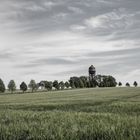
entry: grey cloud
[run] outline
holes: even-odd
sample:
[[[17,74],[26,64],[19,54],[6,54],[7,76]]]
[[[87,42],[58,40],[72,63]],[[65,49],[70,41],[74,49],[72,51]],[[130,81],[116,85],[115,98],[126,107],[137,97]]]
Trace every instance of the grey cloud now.
[[[90,18],[85,20],[85,24],[87,25],[87,31],[85,32],[92,34],[100,36],[108,36],[112,35],[110,39],[115,39],[113,40],[122,39],[137,39],[138,37],[139,32],[136,32],[136,30],[139,30],[139,26],[140,20],[139,21],[140,11],[132,11],[134,12],[127,10],[129,9],[123,8],[119,8],[117,9],[113,9],[113,11],[97,16],[94,17],[94,16]]]
[[[63,65],[61,66],[71,65],[78,62],[74,61],[73,61],[63,58],[45,58],[43,59],[39,59],[31,61],[30,61],[26,64],[20,64],[15,66],[18,68],[31,68],[44,66],[48,65],[46,66],[51,65],[55,65],[53,66],[58,65]]]
[[[54,75],[58,75],[62,76],[65,75],[70,77],[71,76],[77,76],[86,75],[84,76],[88,75],[87,70],[88,69],[82,68],[74,68],[76,69],[64,71],[55,73]]]
[[[80,55],[78,56],[73,56],[72,59],[63,58],[59,57],[48,58],[38,59],[30,61],[25,64],[16,65],[16,68],[21,68],[28,69],[40,67],[46,67],[44,66],[50,67],[48,66],[56,67],[54,66],[71,67],[71,66],[75,67],[75,69],[73,70],[65,71],[57,73],[60,74],[74,74],[78,73],[78,71],[81,73],[84,73],[86,66],[93,64],[98,67],[99,72],[104,71],[108,71],[108,73],[113,71],[114,73],[128,70],[128,71],[134,69],[138,69],[140,66],[138,62],[139,61],[140,49],[140,48],[136,48],[132,49],[126,49],[113,51],[101,52],[96,52],[85,54],[83,59]],[[76,66],[81,68],[81,70],[80,72],[79,69],[76,71]],[[108,68],[111,67],[111,69]],[[117,67],[114,67],[115,66]]]
[[[55,65],[68,65],[76,63],[76,62],[69,60],[65,58],[47,58],[45,59],[40,59],[36,61],[36,63],[40,64],[43,63],[41,64]]]
[[[36,74],[41,68],[45,68],[58,66],[62,67],[62,72],[59,71],[57,74],[64,75],[77,75],[83,74],[87,71],[87,67],[92,64],[96,66],[99,73],[109,73],[114,74],[128,72],[128,73],[136,69],[140,69],[139,61],[140,51],[139,43],[140,29],[140,1],[138,0],[76,0],[77,1],[71,0],[27,0],[5,0],[1,1],[0,10],[0,21],[1,37],[3,37],[3,32],[5,36],[5,41],[10,51],[5,50],[0,53],[0,59],[3,61],[14,61],[11,63],[13,70],[21,71],[25,70],[25,74],[29,75],[33,73]],[[106,51],[106,46],[104,47],[102,52],[94,52],[94,45],[94,41],[99,42],[103,40],[106,40],[102,43],[106,43],[110,42],[115,41],[121,46],[116,46],[112,44],[112,51]],[[52,31],[56,39],[55,32],[56,33],[66,32],[64,31],[72,33],[71,36],[75,33],[78,38],[76,42],[75,39],[64,39],[62,34],[60,40],[54,39],[48,41],[49,36]],[[76,49],[72,49],[68,53],[69,58],[64,54],[63,49],[68,49],[71,47],[76,47]],[[124,44],[128,45],[132,49],[127,49],[127,46],[118,42],[123,40],[129,43]],[[91,46],[91,51],[88,47],[89,52],[82,53],[87,46]],[[57,56],[54,56],[52,49],[55,51],[61,53]],[[47,37],[42,42],[38,39]],[[46,56],[41,54],[45,49]],[[84,42],[85,37],[85,47],[80,41]],[[88,42],[89,37],[93,41]],[[16,41],[20,42],[16,46]],[[47,56],[51,52],[51,57]],[[131,41],[136,43],[129,44]],[[80,49],[79,44],[83,45]],[[66,67],[70,67],[70,69],[65,69]],[[117,48],[122,50],[114,50]],[[91,42],[93,43],[93,47],[92,48]],[[81,39],[78,35],[82,36]],[[10,42],[10,37],[12,38]],[[11,43],[13,40],[13,44]]]
[[[53,29],[57,30],[68,29],[70,25],[80,23],[85,19],[89,17],[90,16],[94,16],[100,14],[97,12],[99,12],[101,8],[97,6],[98,9],[94,10],[94,6],[96,8],[95,2],[92,1],[86,1],[86,4],[90,2],[92,6],[87,8],[85,5],[85,1],[79,1],[76,2],[71,0],[61,1],[48,1],[48,5],[53,8],[48,10],[45,6],[47,2],[44,0],[37,1],[35,0],[31,0],[27,1],[27,0],[20,1],[14,0],[14,2],[9,0],[6,0],[6,2],[3,2],[3,7],[7,7],[1,11],[3,14],[7,13],[7,17],[4,22],[14,22],[15,26],[12,26],[20,31],[25,31],[29,33],[41,32]],[[66,18],[64,18],[57,15],[62,15],[67,14]],[[82,3],[79,6],[78,2]],[[102,13],[106,10],[104,9],[105,10],[101,10],[103,12]],[[78,13],[80,14],[75,14]]]
[[[131,55],[136,55],[134,56],[139,55],[140,55],[140,48],[138,47],[134,48],[126,49],[111,51],[104,52],[94,53],[90,53],[86,55],[91,56],[100,56],[98,57],[103,56],[101,57],[109,56],[122,55],[126,55],[124,54]]]
[[[13,52],[5,50],[1,50],[0,53],[0,59],[5,60],[12,60],[15,56]]]

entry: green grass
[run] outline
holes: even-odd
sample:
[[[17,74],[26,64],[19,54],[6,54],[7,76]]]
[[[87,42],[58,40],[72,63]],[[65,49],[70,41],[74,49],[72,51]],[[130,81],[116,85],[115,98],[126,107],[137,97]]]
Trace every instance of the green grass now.
[[[40,93],[11,94],[0,95],[0,140],[139,140],[140,138],[140,88],[97,88],[95,89],[90,89],[68,90],[52,92]]]

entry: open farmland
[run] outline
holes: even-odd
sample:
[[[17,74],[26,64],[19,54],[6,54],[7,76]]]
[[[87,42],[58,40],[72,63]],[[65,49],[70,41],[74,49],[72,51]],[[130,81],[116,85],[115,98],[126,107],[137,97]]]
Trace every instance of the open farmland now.
[[[94,89],[89,89],[69,90],[39,93],[12,94],[6,94],[0,95],[0,139],[3,140],[37,140],[90,140],[140,140],[140,88],[96,88]]]

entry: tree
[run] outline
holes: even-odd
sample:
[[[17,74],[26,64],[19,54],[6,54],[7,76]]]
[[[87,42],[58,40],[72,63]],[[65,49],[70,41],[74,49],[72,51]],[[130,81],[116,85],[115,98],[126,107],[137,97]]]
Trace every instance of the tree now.
[[[90,88],[91,86],[90,85],[90,81],[87,81],[86,84],[87,86],[85,87]]]
[[[38,86],[41,87],[42,91],[45,87],[45,81],[40,81],[42,82],[38,83]]]
[[[105,76],[103,80],[105,87],[116,87],[117,83],[115,78],[111,76]]]
[[[0,92],[3,93],[5,92],[5,86],[1,78],[0,81]]]
[[[79,77],[70,77],[69,83],[70,81],[70,86],[73,88],[80,88],[80,82]]]
[[[62,89],[60,90],[64,90],[65,85],[63,81],[62,80],[59,84],[59,87]]]
[[[40,84],[38,83],[36,83],[36,87],[35,90],[38,90],[40,86]]]
[[[68,83],[66,80],[65,85],[65,87],[68,88],[70,87],[69,81]]]
[[[126,87],[130,87],[130,85],[127,81],[126,86]]]
[[[8,85],[9,92],[10,90],[11,92],[12,94],[16,89],[16,85],[14,81],[15,80],[11,80]]]
[[[73,77],[70,77],[69,84],[70,82],[70,87],[73,88],[75,88],[74,79]]]
[[[98,86],[101,87],[103,87],[101,85],[103,84],[101,84],[103,81],[103,76],[101,75],[96,75],[95,78],[96,81]]]
[[[78,88],[91,87],[96,87],[97,85],[97,84],[96,80],[89,81],[89,78],[85,76],[81,76],[79,77],[73,76],[75,77],[70,77],[70,78],[69,82],[71,87],[74,88]]]
[[[86,87],[87,89],[88,85],[89,84],[87,84],[89,80],[90,79],[86,76],[80,76],[79,79],[80,77],[80,81],[81,79],[84,85],[84,87]]]
[[[101,87],[116,87],[117,83],[115,78],[114,77],[109,75],[110,76],[102,75],[97,75],[95,78],[98,86]]]
[[[88,82],[90,82],[90,87],[96,87],[98,84],[96,80],[94,79]]]
[[[80,88],[84,88],[84,84],[82,80],[80,78],[79,81],[79,86]]]
[[[56,79],[53,83],[53,87],[57,90],[59,90],[59,84],[57,80]]]
[[[80,86],[79,80],[78,77],[74,77],[74,84],[75,88],[79,88]]]
[[[138,84],[135,80],[133,84],[136,88],[138,85]]]
[[[118,86],[122,86],[122,83],[120,82],[119,81]]]
[[[52,90],[53,86],[53,83],[50,81],[44,81],[45,89],[49,90],[48,91]]]
[[[26,92],[28,88],[25,82],[22,82],[20,85],[20,90],[24,91],[23,92],[24,94],[25,90]]]
[[[28,86],[31,90],[33,92],[37,89],[37,85],[35,81],[36,80],[31,80]]]

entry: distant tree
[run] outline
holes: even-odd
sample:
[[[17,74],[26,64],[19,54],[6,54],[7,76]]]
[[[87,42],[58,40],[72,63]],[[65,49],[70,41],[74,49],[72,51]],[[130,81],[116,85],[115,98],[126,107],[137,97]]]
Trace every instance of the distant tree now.
[[[96,81],[98,86],[101,87],[100,84],[101,86],[101,82],[103,82],[103,76],[101,75],[96,75],[95,78]]]
[[[90,81],[90,87],[96,87],[98,84],[96,80],[94,79]]]
[[[91,81],[87,81],[86,83],[86,87],[89,88],[91,87],[90,82]]]
[[[82,80],[80,78],[79,81],[79,86],[80,88],[84,88],[84,84]]]
[[[20,90],[24,91],[23,92],[24,94],[25,90],[26,92],[28,88],[25,82],[22,82],[20,85]]]
[[[73,88],[75,88],[74,79],[73,77],[70,77],[69,84],[70,82],[70,87]]]
[[[106,87],[106,86],[102,80],[101,84],[100,82],[98,86],[101,87]]]
[[[103,80],[105,87],[116,87],[117,83],[115,78],[111,76],[105,76]]]
[[[12,94],[16,89],[16,85],[14,81],[15,80],[11,80],[8,85],[9,92],[10,90],[11,92]]]
[[[110,76],[102,75],[97,75],[95,78],[98,86],[101,87],[116,87],[117,83],[115,78],[114,77],[109,75]]]
[[[36,83],[36,86],[35,90],[38,90],[40,88],[40,84],[38,83]]]
[[[130,87],[130,85],[127,81],[126,86],[126,87]]]
[[[52,90],[53,86],[53,82],[49,81],[44,81],[45,87],[45,89],[49,90],[48,91]]]
[[[2,79],[0,79],[0,92],[3,93],[4,93],[6,89],[5,88],[4,81],[3,83]]]
[[[28,86],[31,90],[33,92],[37,89],[37,85],[35,81],[36,80],[31,80]]]
[[[105,82],[104,78],[105,79],[107,76],[101,75],[97,75],[96,74],[95,79],[97,83],[97,86],[100,87],[106,87]]]
[[[53,82],[51,81],[49,81],[48,84],[48,89],[51,90],[52,90],[53,86]]]
[[[80,88],[80,84],[77,78],[74,83],[75,88]]]
[[[89,79],[87,76],[80,76],[79,79],[82,80],[82,81],[84,85],[84,87],[88,88],[86,87],[88,87],[87,83]]]
[[[75,77],[74,75],[74,77],[70,77],[69,83],[70,81],[70,86],[73,88],[80,88],[80,82],[79,77]]]
[[[136,88],[138,85],[138,84],[135,80],[133,84]]]
[[[42,82],[38,83],[38,86],[41,87],[42,91],[45,87],[45,81],[40,81]]]
[[[73,76],[75,77],[70,77],[70,78],[69,82],[71,87],[74,88],[82,88],[87,87],[85,88],[92,87],[96,87],[97,83],[96,80],[90,81],[89,82],[89,78],[85,76],[81,76],[79,77]]]
[[[64,82],[62,80],[59,84],[59,87],[62,89],[60,90],[64,90],[65,86]]]
[[[70,77],[70,78],[69,82],[71,87],[74,88],[81,88],[88,87],[86,88],[93,87],[97,87],[95,86],[104,87],[116,87],[117,83],[115,78],[114,77],[109,75],[110,76],[101,75],[97,75],[93,80],[89,80],[89,78],[85,76],[75,77],[77,76],[73,77]]]
[[[122,86],[122,83],[120,82],[119,81],[118,86]]]
[[[65,87],[68,88],[70,87],[69,81],[68,83],[66,80],[65,85]]]
[[[57,90],[59,90],[59,84],[57,80],[56,79],[53,83],[53,87]]]

